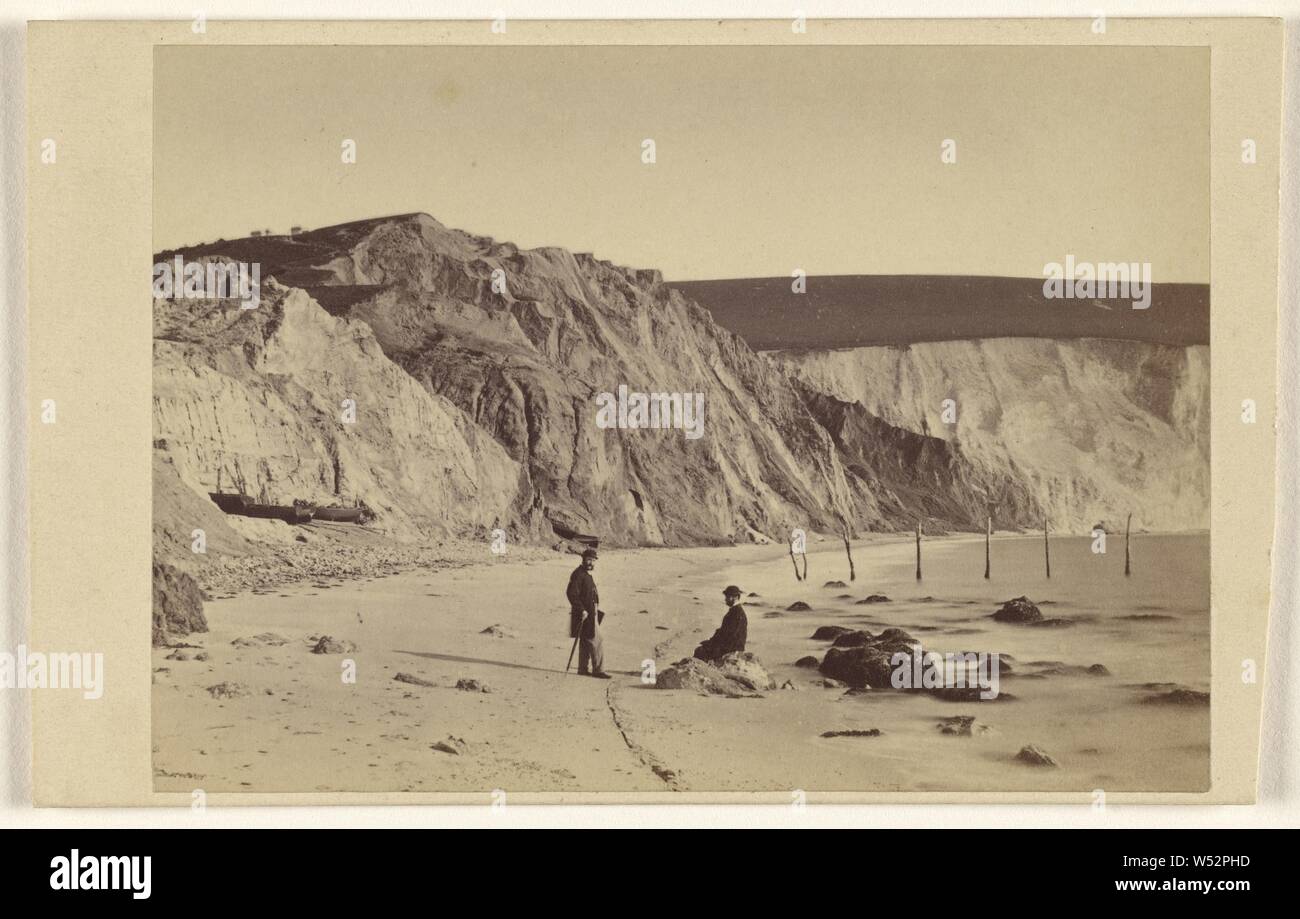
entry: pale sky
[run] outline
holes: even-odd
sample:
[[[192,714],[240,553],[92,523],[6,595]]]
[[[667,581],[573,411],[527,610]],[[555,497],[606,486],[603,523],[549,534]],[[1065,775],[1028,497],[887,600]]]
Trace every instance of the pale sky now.
[[[1151,262],[1153,281],[1209,281],[1209,57],[1206,48],[1074,47],[387,47],[159,46],[155,52],[155,248],[244,236],[254,229],[322,226],[382,215],[423,211],[447,225],[527,246],[557,245],[635,267],[661,269],[670,280],[808,274],[961,274],[1039,277],[1052,261]],[[643,165],[640,146],[647,137],[656,142],[657,163]],[[956,140],[957,164],[939,160],[944,139]],[[340,162],[344,138],[357,141],[357,162]]]

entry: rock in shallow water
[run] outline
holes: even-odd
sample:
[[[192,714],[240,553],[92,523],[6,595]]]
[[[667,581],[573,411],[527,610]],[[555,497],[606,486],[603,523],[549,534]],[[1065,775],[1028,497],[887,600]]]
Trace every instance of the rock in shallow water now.
[[[1165,692],[1147,696],[1142,701],[1146,704],[1155,704],[1185,706],[1209,706],[1211,694],[1180,687]]]
[[[852,687],[887,688],[892,687],[891,676],[894,669],[891,661],[895,653],[912,654],[919,642],[902,629],[890,628],[860,645],[848,647],[833,647],[829,649],[819,669],[824,675],[840,680]]]
[[[975,716],[961,715],[943,719],[936,725],[940,732],[946,735],[959,736],[972,736]]]
[[[924,690],[937,699],[948,702],[967,703],[1000,702],[1013,701],[1017,698],[1010,693],[999,691],[997,695],[989,698],[984,697],[985,690],[976,684],[975,686],[950,686]]]
[[[840,648],[855,647],[866,645],[874,639],[873,634],[866,630],[854,630],[843,633],[834,639],[832,647]]]
[[[854,630],[841,626],[828,625],[817,628],[811,637],[812,640],[833,640],[839,636],[853,631]]]
[[[1000,622],[1019,623],[1037,622],[1043,619],[1041,612],[1037,606],[1024,595],[1004,602],[1000,608],[991,615],[993,619]]]
[[[1031,744],[1023,747],[1015,757],[1017,761],[1029,765],[1041,767],[1057,767],[1058,763],[1048,754],[1036,745]]]

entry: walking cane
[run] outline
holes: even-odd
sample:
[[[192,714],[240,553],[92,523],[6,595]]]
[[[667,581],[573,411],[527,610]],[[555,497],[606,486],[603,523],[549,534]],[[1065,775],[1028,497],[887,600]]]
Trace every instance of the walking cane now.
[[[583,627],[588,614],[584,611],[577,630],[578,634],[574,640],[566,666],[566,675],[570,670],[574,653],[580,640]]]

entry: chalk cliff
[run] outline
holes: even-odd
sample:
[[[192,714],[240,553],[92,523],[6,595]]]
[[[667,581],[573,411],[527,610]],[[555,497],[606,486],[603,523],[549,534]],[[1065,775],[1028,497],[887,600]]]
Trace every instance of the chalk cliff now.
[[[241,310],[238,301],[155,300],[154,383],[154,447],[168,462],[155,465],[155,533],[161,526],[188,544],[191,524],[227,537],[205,494],[212,490],[238,491],[269,503],[288,504],[297,499],[323,504],[364,502],[377,512],[376,526],[397,537],[412,537],[431,530],[484,528],[509,517],[518,492],[520,469],[505,450],[450,402],[426,390],[386,357],[366,324],[329,315],[303,291],[269,283],[256,310]],[[237,550],[241,541],[233,537],[228,548]]]
[[[786,538],[794,527],[820,531],[911,528],[919,515],[935,529],[981,529],[990,502],[999,527],[1034,526],[1047,511],[1058,528],[1084,526],[1133,510],[1143,526],[1203,527],[1208,489],[1207,349],[1118,342],[1022,340],[939,342],[911,347],[760,353],[652,270],[637,270],[556,248],[528,250],[445,227],[428,215],[414,214],[339,225],[295,236],[222,241],[181,251],[186,260],[225,258],[260,262],[264,288],[259,308],[241,311],[238,301],[155,300],[155,535],[179,546],[201,515],[228,551],[252,551],[265,532],[214,516],[206,491],[237,490],[275,503],[363,501],[378,514],[372,526],[400,538],[504,528],[527,540],[588,533],[612,544],[698,544]],[[623,385],[633,392],[703,393],[703,436],[696,440],[675,429],[605,429],[596,425],[597,397]],[[946,397],[957,401],[955,426],[939,418]]]
[[[787,372],[814,390],[857,405],[899,429],[937,437],[986,474],[1004,476],[1022,485],[1046,511],[1057,529],[1085,532],[1098,521],[1119,528],[1131,511],[1135,526],[1168,531],[1209,527],[1209,348],[1202,345],[1182,346],[1100,339],[1063,340],[1007,338],[971,341],[931,342],[905,346],[771,353]]]

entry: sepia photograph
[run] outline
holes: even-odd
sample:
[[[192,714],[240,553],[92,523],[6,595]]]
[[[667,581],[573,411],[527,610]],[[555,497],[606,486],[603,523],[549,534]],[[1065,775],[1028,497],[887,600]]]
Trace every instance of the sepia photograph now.
[[[157,46],[153,52],[152,765],[156,792],[662,792],[1207,791],[1210,784],[1210,380],[1210,89],[1207,47],[923,46],[230,46]]]
[[[1188,11],[890,0],[867,11],[831,0],[812,10],[734,3],[606,7],[581,0],[497,8],[373,0],[362,13],[322,0],[181,9],[126,0],[80,0],[75,17],[20,0],[0,13],[0,163],[7,180],[0,236],[6,447],[0,454],[0,826],[24,831],[8,874],[25,897],[89,904],[106,900],[357,911],[450,888],[492,893],[562,876],[661,880],[661,859],[459,845],[431,858],[429,829],[637,830],[760,829],[869,829],[886,909],[948,894],[1077,905],[1200,896],[1224,908],[1286,885],[1283,830],[1300,827],[1297,653],[1297,400],[1300,132],[1300,0]],[[831,844],[781,862],[801,877],[861,873],[857,850]]]

